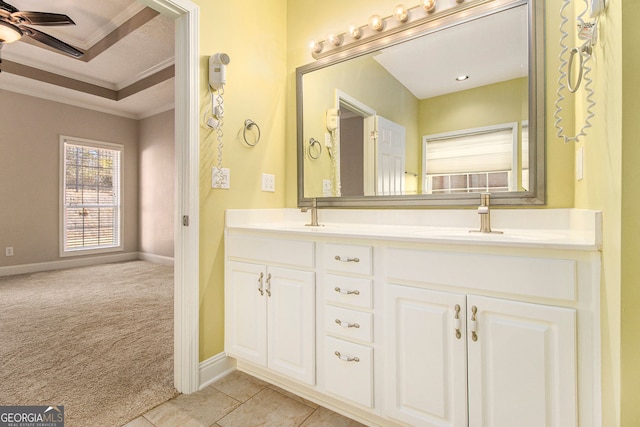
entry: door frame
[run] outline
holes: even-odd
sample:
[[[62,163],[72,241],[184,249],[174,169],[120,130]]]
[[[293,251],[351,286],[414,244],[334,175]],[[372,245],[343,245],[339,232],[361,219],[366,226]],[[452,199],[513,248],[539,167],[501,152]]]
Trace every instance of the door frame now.
[[[363,139],[363,170],[364,196],[375,195],[375,179],[371,178],[375,176],[375,144],[370,144],[371,139],[375,131],[375,117],[377,113],[374,109],[342,91],[335,88],[334,99],[335,97],[335,108],[339,109],[345,107],[354,113],[359,115],[364,118]],[[339,131],[338,133],[338,148],[339,146]],[[339,156],[337,160],[339,166]]]
[[[176,169],[175,194],[174,251],[174,385],[177,391],[186,394],[199,390],[199,173],[199,7],[189,0],[137,0],[140,2],[175,20],[175,165]],[[188,221],[183,225],[184,217]]]

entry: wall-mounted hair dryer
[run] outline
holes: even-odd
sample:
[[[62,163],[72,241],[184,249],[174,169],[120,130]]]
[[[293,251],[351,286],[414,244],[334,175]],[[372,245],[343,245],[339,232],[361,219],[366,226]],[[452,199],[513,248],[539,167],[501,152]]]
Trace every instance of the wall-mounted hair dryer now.
[[[212,88],[216,90],[220,89],[226,82],[226,67],[230,62],[230,57],[225,53],[217,53],[209,57],[209,83]]]

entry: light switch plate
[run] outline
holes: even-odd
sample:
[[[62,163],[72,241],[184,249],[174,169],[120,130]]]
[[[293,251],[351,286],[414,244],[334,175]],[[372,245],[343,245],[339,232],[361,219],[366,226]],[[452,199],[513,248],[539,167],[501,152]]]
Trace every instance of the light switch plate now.
[[[576,175],[576,180],[579,181],[583,179],[584,175],[584,147],[582,146],[580,147],[579,147],[576,153],[575,167]]]

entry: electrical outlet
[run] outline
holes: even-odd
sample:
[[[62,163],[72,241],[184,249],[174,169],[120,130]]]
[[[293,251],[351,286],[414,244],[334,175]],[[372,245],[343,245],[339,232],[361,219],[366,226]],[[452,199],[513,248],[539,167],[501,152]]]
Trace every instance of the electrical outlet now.
[[[213,166],[212,171],[212,188],[230,189],[230,168],[222,168],[221,171],[222,171],[221,182],[218,182],[218,168]]]
[[[326,197],[331,197],[333,192],[332,191],[332,184],[331,180],[327,179],[323,179],[323,196]]]
[[[12,247],[6,247],[5,250],[5,256],[10,257],[10,256],[14,256],[14,248]]]
[[[269,192],[275,192],[275,176],[276,175],[263,173],[262,176],[262,191]]]

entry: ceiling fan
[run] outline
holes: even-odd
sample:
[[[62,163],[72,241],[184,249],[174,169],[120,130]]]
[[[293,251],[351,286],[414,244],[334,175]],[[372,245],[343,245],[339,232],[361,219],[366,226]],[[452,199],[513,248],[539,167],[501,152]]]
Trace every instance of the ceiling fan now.
[[[72,46],[52,36],[38,30],[32,28],[26,25],[46,26],[75,25],[75,22],[68,15],[53,13],[25,11],[24,12],[5,2],[0,0],[0,47],[5,43],[10,43],[19,40],[25,35],[41,43],[73,57],[78,58],[82,56],[83,52]]]

